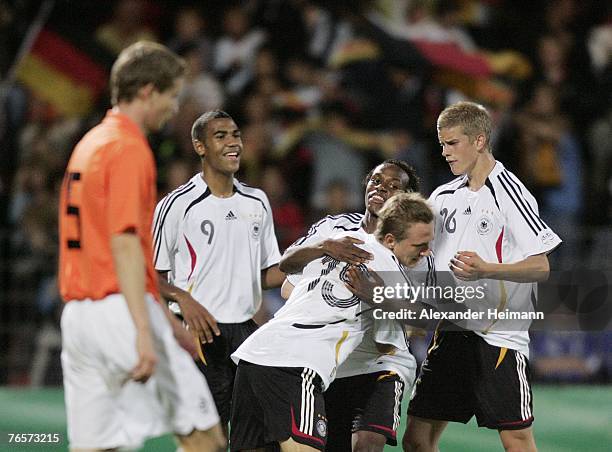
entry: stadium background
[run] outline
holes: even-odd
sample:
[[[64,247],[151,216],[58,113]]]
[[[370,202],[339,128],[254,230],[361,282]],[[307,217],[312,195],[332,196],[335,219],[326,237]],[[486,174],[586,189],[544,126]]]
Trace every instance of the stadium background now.
[[[160,196],[187,180],[199,167],[188,136],[191,123],[202,111],[221,107],[234,116],[242,129],[245,143],[240,179],[265,190],[271,201],[281,250],[300,236],[308,225],[325,214],[363,210],[361,179],[370,167],[385,158],[402,158],[413,164],[421,175],[424,194],[450,177],[436,140],[435,118],[446,104],[466,97],[484,103],[492,111],[496,123],[493,152],[535,192],[543,218],[564,238],[564,246],[550,257],[553,270],[580,268],[609,271],[612,233],[612,12],[608,2],[593,0],[437,0],[318,1],[296,0],[252,0],[239,2],[139,0],[95,1],[0,1],[0,103],[0,397],[0,432],[64,431],[57,325],[60,305],[55,284],[57,189],[72,146],[108,109],[107,77],[111,62],[120,49],[141,37],[162,41],[188,59],[190,72],[178,116],[163,132],[150,137],[158,162]],[[535,388],[536,436],[543,451],[606,450],[612,442],[611,332],[560,332],[534,333],[532,354]],[[499,450],[494,432],[478,432],[472,427],[453,426],[442,445],[449,450]],[[262,321],[279,307],[278,293],[267,292]],[[147,450],[168,450],[169,438],[148,444]],[[415,355],[424,357],[425,340],[413,343]]]

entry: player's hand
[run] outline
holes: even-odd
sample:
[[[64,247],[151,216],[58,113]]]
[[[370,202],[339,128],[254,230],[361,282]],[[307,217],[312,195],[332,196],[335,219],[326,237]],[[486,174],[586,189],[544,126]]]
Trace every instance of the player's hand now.
[[[173,333],[175,338],[181,347],[186,351],[193,357],[196,358],[198,355],[198,349],[196,344],[194,340],[194,337],[172,313],[169,317],[170,323],[172,327]]]
[[[203,343],[212,343],[214,336],[219,336],[221,333],[219,329],[215,318],[210,313],[210,312],[199,303],[189,294],[185,293],[176,299],[179,304],[183,318],[192,333]]]
[[[357,246],[355,246],[366,243],[361,240],[351,237],[343,237],[339,239],[332,239],[326,240],[323,244],[323,248],[326,254],[339,261],[348,263],[352,265],[356,265],[363,264],[373,259],[373,256],[368,252]]]
[[[346,287],[356,296],[360,299],[372,305],[374,296],[374,288],[380,286],[384,286],[384,282],[380,276],[373,270],[369,268],[367,273],[357,267],[351,266],[346,273],[347,280],[345,283]]]
[[[470,251],[458,251],[449,263],[449,267],[456,278],[466,281],[471,281],[481,279],[485,276],[487,269],[487,264],[477,253]]]
[[[142,330],[137,332],[136,343],[136,347],[139,361],[130,374],[130,378],[136,382],[145,383],[154,372],[157,362],[157,357],[155,351],[151,334],[149,330]]]

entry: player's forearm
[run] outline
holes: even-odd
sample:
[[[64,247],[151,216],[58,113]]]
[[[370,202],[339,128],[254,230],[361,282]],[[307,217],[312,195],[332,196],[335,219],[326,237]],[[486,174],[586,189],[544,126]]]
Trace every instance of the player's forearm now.
[[[285,300],[287,300],[291,294],[294,288],[294,286],[289,280],[285,279],[281,287],[281,297]]]
[[[264,270],[262,270],[261,275],[262,288],[266,290],[268,289],[280,287],[285,279],[285,273],[280,270],[279,265],[275,265]]]
[[[114,234],[111,238],[111,250],[113,257],[120,290],[126,300],[130,314],[138,331],[150,331],[149,317],[145,300],[145,261],[140,239],[137,234],[131,233]]]
[[[549,275],[550,269],[548,259],[544,253],[539,255],[531,256],[519,262],[509,264],[499,263],[488,263],[485,271],[482,278],[502,280],[517,282],[538,282],[547,280]]]
[[[161,294],[164,299],[172,301],[180,302],[183,296],[187,295],[189,293],[169,283],[167,279],[167,272],[158,274],[158,282]]]
[[[326,254],[325,241],[322,241],[312,245],[297,246],[287,249],[283,255],[279,263],[279,269],[283,272],[291,274],[300,272],[309,263],[314,260],[322,257]]]

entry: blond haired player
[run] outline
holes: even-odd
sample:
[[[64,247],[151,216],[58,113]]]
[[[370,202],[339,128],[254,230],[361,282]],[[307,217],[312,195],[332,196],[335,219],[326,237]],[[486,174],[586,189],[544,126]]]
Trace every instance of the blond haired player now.
[[[473,309],[522,312],[532,310],[535,297],[535,282],[547,278],[549,270],[547,254],[558,246],[562,240],[539,218],[537,202],[518,178],[493,157],[491,146],[491,117],[483,106],[470,102],[460,102],[446,108],[439,116],[437,126],[442,153],[456,179],[435,189],[429,199],[436,217],[435,238],[431,246],[436,257],[436,271],[451,271],[459,284],[486,287],[486,298],[468,306]],[[466,423],[474,415],[479,426],[498,430],[504,449],[514,451],[536,451],[531,425],[533,421],[532,398],[528,360],[529,322],[504,322],[484,316],[479,320],[469,321],[459,330],[450,331],[439,325],[422,367],[408,411],[408,425],[403,441],[404,451],[437,451],[440,436],[449,421]]]
[[[184,331],[159,302],[156,273],[153,267],[150,230],[156,199],[156,172],[153,155],[145,136],[147,132],[159,130],[177,108],[177,99],[185,70],[184,63],[165,47],[151,42],[139,42],[122,51],[112,68],[111,79],[112,107],[101,123],[88,132],[76,146],[67,167],[60,199],[60,252],[59,283],[61,294],[66,303],[62,316],[62,362],[70,447],[74,452],[136,447],[149,437],[174,432],[185,451],[223,451],[226,443],[208,386],[188,354],[176,340]]]

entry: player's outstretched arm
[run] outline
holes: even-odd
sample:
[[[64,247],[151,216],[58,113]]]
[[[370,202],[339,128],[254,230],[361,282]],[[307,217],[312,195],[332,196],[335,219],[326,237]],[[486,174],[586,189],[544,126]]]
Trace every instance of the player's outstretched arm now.
[[[217,324],[216,320],[208,310],[192,297],[190,293],[179,288],[167,282],[167,272],[159,272],[158,277],[161,295],[168,300],[175,301],[179,304],[183,318],[189,329],[202,343],[213,343],[213,337],[221,334]]]
[[[322,257],[328,255],[339,261],[348,263],[353,265],[357,265],[365,263],[373,258],[370,253],[357,246],[365,242],[353,237],[343,237],[338,239],[327,239],[313,244],[292,246],[286,250],[281,259],[279,265],[282,272],[289,273],[296,273],[302,271],[305,266],[312,261]]]
[[[146,382],[153,373],[157,362],[157,358],[154,348],[149,319],[145,298],[145,262],[144,255],[138,235],[134,233],[121,233],[111,236],[111,250],[119,283],[120,289],[126,300],[130,314],[136,328],[136,346],[139,360],[131,374],[131,378],[139,382]]]
[[[266,290],[269,289],[280,287],[285,279],[285,273],[280,270],[278,265],[274,265],[261,271],[261,280],[262,288]]]
[[[494,263],[486,262],[476,253],[472,251],[458,251],[454,258],[452,258],[448,265],[451,270],[458,279],[466,280],[493,279],[517,282],[538,282],[547,280],[549,275],[550,269],[549,262],[546,253],[530,256],[516,263]]]

